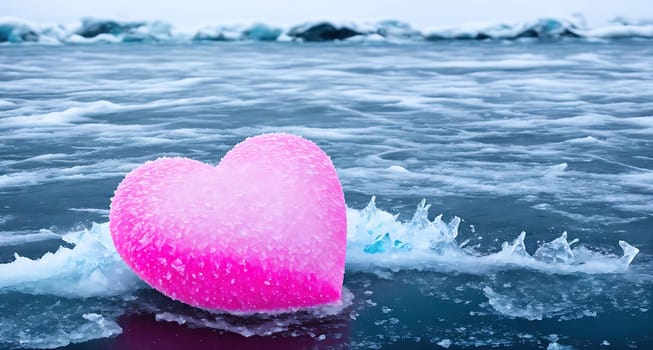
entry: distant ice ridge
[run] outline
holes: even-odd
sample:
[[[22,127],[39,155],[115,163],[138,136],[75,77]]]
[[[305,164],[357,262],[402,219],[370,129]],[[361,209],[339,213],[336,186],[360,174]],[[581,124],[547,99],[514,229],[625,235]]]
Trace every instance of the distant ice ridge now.
[[[568,241],[566,232],[554,240],[544,243],[532,254],[528,253],[524,245],[525,232],[520,233],[514,241],[503,243],[500,252],[486,254],[467,246],[469,239],[459,244],[457,240],[460,218],[454,217],[449,223],[445,223],[440,215],[431,221],[428,217],[429,206],[423,201],[419,203],[411,221],[405,223],[398,221],[396,216],[377,208],[374,196],[363,210],[348,209],[347,214],[348,227],[347,262],[349,269],[379,271],[408,269],[438,271],[455,271],[478,274],[496,270],[523,268],[558,274],[579,273],[595,274],[625,272],[638,253],[638,249],[624,241],[618,241],[624,255],[619,256],[597,252],[582,246],[573,247],[579,240]]]
[[[425,28],[415,28],[404,22],[393,20],[370,22],[337,23],[325,21],[321,22],[309,22],[285,28],[260,22],[210,25],[191,30],[175,29],[171,24],[159,21],[123,21],[111,19],[84,18],[77,24],[67,25],[35,23],[16,18],[0,17],[0,43],[24,43],[28,42],[48,44],[66,43],[125,42],[160,42],[171,41],[186,42],[209,41],[290,41],[375,40],[404,41],[425,40],[429,41],[452,40],[512,40],[523,39],[556,40],[564,38],[613,39],[636,38],[653,38],[653,21],[631,22],[621,18],[616,19],[606,26],[589,28],[580,16],[567,19],[543,18],[531,21],[509,23],[503,22],[466,24],[456,26]]]

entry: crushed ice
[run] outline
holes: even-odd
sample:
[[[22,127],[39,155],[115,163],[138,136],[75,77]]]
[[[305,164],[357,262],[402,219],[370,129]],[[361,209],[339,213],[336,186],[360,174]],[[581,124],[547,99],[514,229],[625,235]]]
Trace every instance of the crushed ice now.
[[[91,228],[64,234],[61,239],[75,247],[60,247],[55,253],[46,253],[39,259],[31,259],[15,254],[15,261],[0,265],[0,292],[6,292],[10,291],[42,295],[53,295],[72,298],[81,297],[110,296],[124,294],[144,285],[122,260],[116,251],[108,229],[108,223],[102,224],[93,224]]]
[[[456,240],[461,219],[456,216],[446,224],[440,215],[429,221],[428,212],[430,207],[424,200],[420,202],[411,220],[406,223],[398,220],[398,216],[376,208],[374,196],[363,210],[348,209],[347,214],[348,227],[347,260],[348,268],[357,270],[392,269],[407,269],[441,271],[455,270],[461,272],[481,274],[495,269],[525,268],[550,273],[566,274],[571,273],[586,273],[591,274],[625,272],[640,250],[624,241],[618,241],[624,255],[620,256],[593,251],[582,246],[573,247],[579,239],[569,241],[565,232],[559,237],[549,242],[544,243],[532,254],[527,252],[524,242],[526,235],[523,231],[513,242],[503,242],[500,252],[485,254],[467,246],[467,240],[459,244]]]

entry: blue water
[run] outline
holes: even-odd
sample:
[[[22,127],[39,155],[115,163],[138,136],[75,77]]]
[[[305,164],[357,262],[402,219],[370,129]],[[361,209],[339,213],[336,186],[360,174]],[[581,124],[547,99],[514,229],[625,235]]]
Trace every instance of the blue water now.
[[[648,39],[592,40],[567,38],[563,40],[428,41],[258,42],[163,42],[77,45],[3,44],[0,49],[0,348],[68,346],[75,349],[132,348],[220,348],[251,347],[292,349],[315,348],[437,348],[441,347],[598,348],[653,348],[653,235],[653,47]],[[348,255],[343,303],[332,307],[282,315],[237,316],[197,310],[171,300],[138,281],[117,257],[108,232],[108,211],[111,195],[125,174],[138,165],[161,156],[186,156],[216,165],[226,151],[248,136],[282,130],[312,139],[331,156],[343,184],[348,208]],[[386,244],[385,233],[410,249]]]

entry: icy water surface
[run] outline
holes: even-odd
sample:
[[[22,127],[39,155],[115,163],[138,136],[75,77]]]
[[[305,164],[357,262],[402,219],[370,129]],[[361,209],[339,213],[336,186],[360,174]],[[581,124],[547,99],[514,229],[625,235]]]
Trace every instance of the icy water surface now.
[[[137,43],[49,46],[28,44],[0,45],[0,348],[68,346],[75,349],[272,348],[286,349],[325,348],[419,349],[511,346],[521,348],[653,348],[653,246],[653,47],[649,40],[598,41],[571,39],[551,42],[516,41],[368,42],[310,43],[283,42],[191,43]],[[338,305],[279,315],[238,316],[201,311],[174,302],[138,281],[117,256],[108,231],[108,208],[113,191],[126,173],[143,162],[162,156],[186,156],[216,165],[225,152],[247,136],[283,130],[315,140],[332,158],[344,187],[348,210],[348,253],[343,301]]]

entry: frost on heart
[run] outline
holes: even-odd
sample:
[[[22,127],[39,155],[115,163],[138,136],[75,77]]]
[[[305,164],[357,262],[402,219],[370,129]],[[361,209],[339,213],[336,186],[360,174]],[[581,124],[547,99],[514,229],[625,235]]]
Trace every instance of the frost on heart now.
[[[299,136],[276,132],[248,138],[235,146],[214,166],[187,158],[162,158],[146,163],[127,174],[118,186],[110,207],[110,228],[116,250],[129,266],[148,284],[169,297],[200,308],[233,312],[254,312],[290,310],[340,301],[345,265],[346,241],[346,207],[341,184],[330,158],[314,143]],[[319,250],[305,249],[311,246],[321,246]]]

